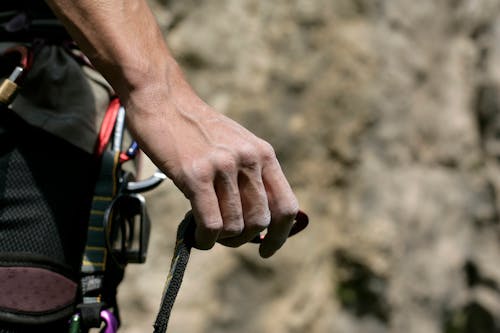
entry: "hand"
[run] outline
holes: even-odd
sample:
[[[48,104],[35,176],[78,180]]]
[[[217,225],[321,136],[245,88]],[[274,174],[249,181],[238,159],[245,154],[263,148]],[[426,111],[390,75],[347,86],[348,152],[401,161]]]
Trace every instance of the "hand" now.
[[[271,146],[235,122],[213,110],[196,95],[184,78],[146,1],[129,2],[124,0],[103,1],[87,1],[47,0],[49,5],[95,67],[109,82],[120,98],[126,109],[128,127],[144,152],[179,188],[190,201],[197,224],[195,239],[200,249],[210,249],[217,241],[228,246],[238,246],[250,240],[261,231],[268,227],[267,235],[260,247],[260,256],[269,257],[285,243],[298,209],[297,201],[282,171]]]
[[[145,152],[152,160],[174,183],[190,201],[197,225],[195,238],[198,249],[209,249],[217,242],[229,247],[236,247],[248,242],[267,227],[267,234],[259,249],[261,257],[270,257],[283,245],[286,240],[298,210],[297,200],[284,175],[271,145],[256,136],[234,121],[214,110],[200,99],[183,79],[179,72],[173,89],[159,89],[163,92],[149,90],[132,94],[126,102],[129,127]],[[155,98],[155,109],[151,111],[151,96],[166,96],[161,99]]]

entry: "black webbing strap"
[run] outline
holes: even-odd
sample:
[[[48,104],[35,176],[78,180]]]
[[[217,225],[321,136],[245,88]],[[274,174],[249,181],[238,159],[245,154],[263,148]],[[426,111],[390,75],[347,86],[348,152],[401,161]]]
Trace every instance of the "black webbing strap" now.
[[[194,235],[195,223],[194,218],[191,212],[188,212],[178,228],[175,248],[173,257],[171,261],[169,273],[164,289],[160,307],[154,326],[154,333],[161,333],[166,332],[172,308],[181,285],[186,267],[190,256],[191,249],[194,244]]]

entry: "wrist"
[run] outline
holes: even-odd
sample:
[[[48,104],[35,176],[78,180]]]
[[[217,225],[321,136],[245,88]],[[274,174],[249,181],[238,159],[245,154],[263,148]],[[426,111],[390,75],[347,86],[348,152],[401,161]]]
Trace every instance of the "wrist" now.
[[[174,124],[178,118],[183,118],[187,116],[193,120],[198,118],[197,114],[207,109],[208,105],[197,95],[185,78],[183,73],[180,67],[174,59],[169,59],[160,66],[154,71],[150,73],[134,71],[126,82],[130,82],[125,89],[117,92],[127,111],[128,116],[132,118],[139,118],[151,120],[155,119],[161,122],[166,120]]]
[[[172,96],[175,91],[180,89],[184,80],[179,67],[175,61],[169,59],[158,65],[154,65],[147,67],[143,67],[140,69],[132,67],[125,67],[120,75],[120,82],[113,85],[124,106],[130,105],[127,110],[131,112],[156,112],[159,108],[163,109],[165,104],[172,102],[173,98]]]

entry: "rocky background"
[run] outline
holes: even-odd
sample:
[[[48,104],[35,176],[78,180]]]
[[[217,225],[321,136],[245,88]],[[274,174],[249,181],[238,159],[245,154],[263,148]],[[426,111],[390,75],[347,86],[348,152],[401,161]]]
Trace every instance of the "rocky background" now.
[[[260,259],[255,246],[249,244],[235,250],[217,246],[211,251],[194,251],[170,321],[169,332],[212,333],[307,333],[490,333],[500,331],[500,248],[499,244],[500,166],[500,0],[235,0],[150,0],[168,42],[195,89],[210,104],[241,123],[274,145],[281,163],[311,222],[308,230],[288,240],[283,250],[269,260]],[[153,229],[148,260],[144,266],[128,266],[127,275],[119,291],[123,320],[123,333],[151,332],[172,254],[176,227],[190,205],[170,181],[166,181],[157,189],[147,194]]]

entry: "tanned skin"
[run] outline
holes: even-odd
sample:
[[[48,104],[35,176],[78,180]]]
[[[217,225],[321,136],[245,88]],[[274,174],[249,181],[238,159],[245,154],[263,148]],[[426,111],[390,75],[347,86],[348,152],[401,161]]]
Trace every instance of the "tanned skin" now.
[[[128,127],[144,152],[160,170],[166,174],[190,201],[197,225],[195,237],[198,249],[211,249],[217,241],[225,246],[237,247],[249,241],[266,228],[268,232],[259,249],[260,255],[265,258],[272,256],[285,242],[298,210],[298,202],[281,168],[271,145],[232,120],[213,109],[198,96],[186,80],[178,64],[171,54],[147,1],[140,0],[45,0],[95,67],[110,83],[125,106]]]

